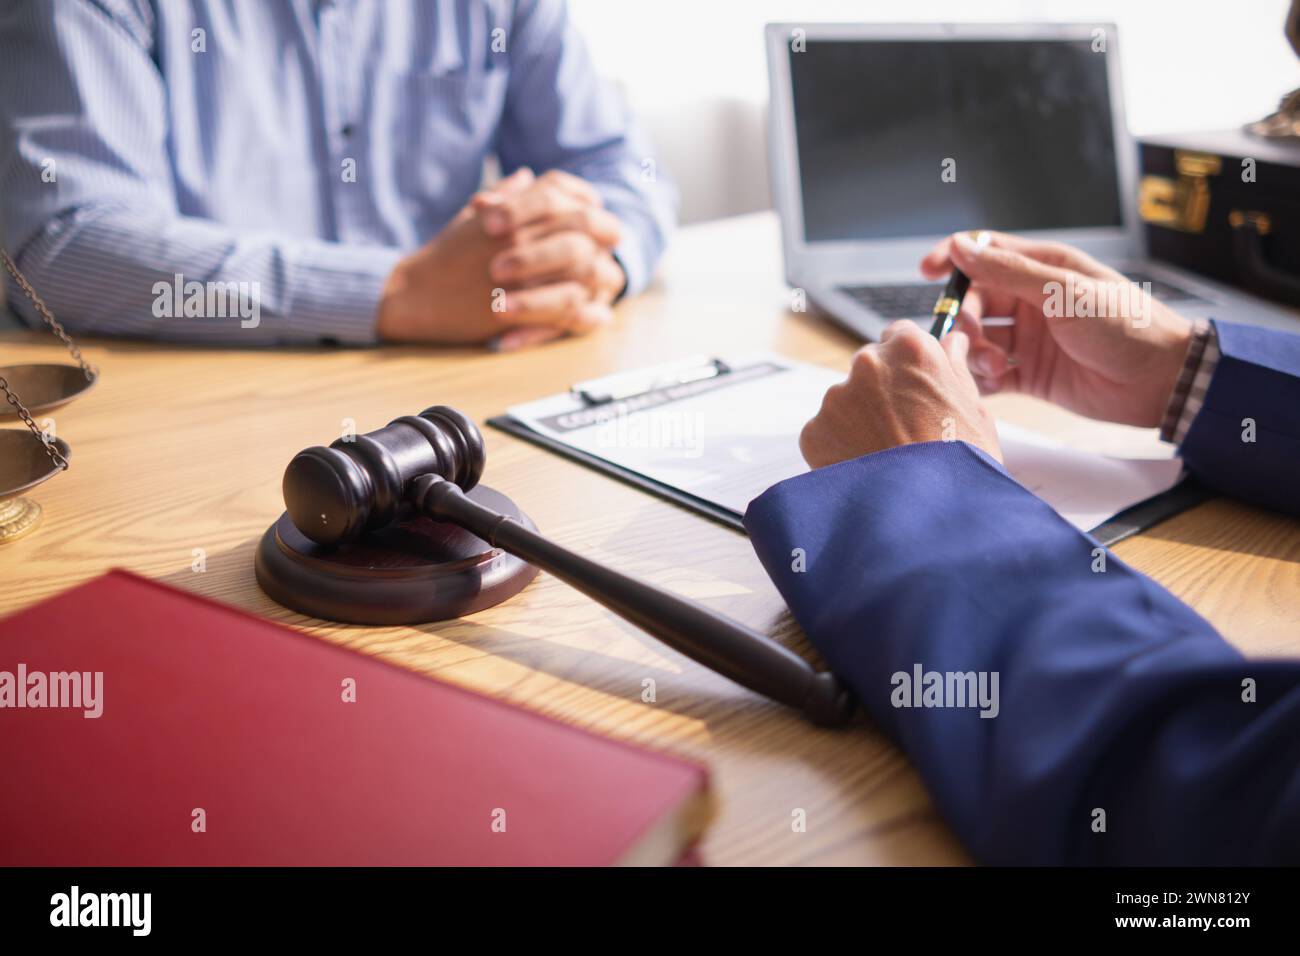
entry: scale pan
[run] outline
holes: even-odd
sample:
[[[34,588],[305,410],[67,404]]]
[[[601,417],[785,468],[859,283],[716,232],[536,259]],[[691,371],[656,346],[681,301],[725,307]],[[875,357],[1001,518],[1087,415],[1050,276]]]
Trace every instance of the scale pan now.
[[[79,366],[62,364],[24,364],[0,367],[0,373],[8,382],[12,391],[18,396],[33,416],[56,409],[76,398],[93,387],[98,378],[88,379]],[[17,418],[17,411],[0,397],[0,420]]]
[[[0,500],[16,496],[38,485],[57,474],[61,470],[51,458],[39,440],[28,430],[0,429]],[[69,446],[61,439],[56,439],[51,443],[66,461],[70,455]],[[72,366],[79,376],[80,370]]]

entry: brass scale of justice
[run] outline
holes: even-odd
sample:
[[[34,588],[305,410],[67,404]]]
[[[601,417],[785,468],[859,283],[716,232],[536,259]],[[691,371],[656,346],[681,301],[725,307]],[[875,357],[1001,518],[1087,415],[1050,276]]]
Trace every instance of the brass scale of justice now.
[[[61,407],[93,387],[98,378],[98,370],[86,362],[77,346],[18,269],[6,250],[0,249],[3,264],[49,328],[64,344],[77,365],[53,364],[29,364],[0,367],[0,389],[4,394],[8,407],[0,406],[0,422],[15,417],[21,420],[30,432],[6,428],[0,430],[0,544],[14,541],[32,531],[41,522],[41,505],[22,495],[69,467],[70,448],[62,439],[48,437],[32,418]],[[21,395],[32,404],[26,406]]]
[[[373,625],[417,624],[458,617],[491,607],[517,594],[543,569],[667,645],[745,687],[799,710],[816,725],[835,726],[849,722],[857,706],[852,694],[832,672],[814,670],[803,658],[767,636],[700,605],[576,554],[541,535],[530,519],[505,494],[478,483],[486,459],[482,435],[472,420],[453,408],[439,406],[396,419],[381,429],[304,450],[292,459],[282,479],[286,510],[262,536],[255,554],[255,576],[264,593],[284,607],[324,620]],[[69,467],[69,445],[44,434],[32,417],[58,408],[92,388],[99,376],[2,248],[3,263],[52,332],[62,341],[78,365],[36,364],[0,367],[0,384],[10,408],[0,408],[0,419],[17,415],[28,430],[0,429],[0,545],[31,531],[40,519],[40,506],[21,495]]]

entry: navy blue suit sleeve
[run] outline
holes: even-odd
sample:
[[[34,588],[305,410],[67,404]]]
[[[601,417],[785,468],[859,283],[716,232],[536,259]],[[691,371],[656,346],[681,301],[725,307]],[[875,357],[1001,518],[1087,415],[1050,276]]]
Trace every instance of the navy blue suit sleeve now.
[[[1142,864],[1300,862],[1300,662],[1247,661],[1184,603],[1101,548],[1009,477],[994,460],[963,442],[905,445],[778,483],[752,503],[744,520],[758,555],[808,636],[833,669],[852,686],[878,725],[907,752],[945,819],[978,860],[991,863]],[[899,680],[919,672],[947,677],[936,707]],[[958,706],[962,676],[985,677],[988,706]]]
[[[1295,515],[1300,515],[1300,335],[1215,321],[1221,355],[1201,407],[1179,450],[1190,471],[1206,484],[1225,494]]]

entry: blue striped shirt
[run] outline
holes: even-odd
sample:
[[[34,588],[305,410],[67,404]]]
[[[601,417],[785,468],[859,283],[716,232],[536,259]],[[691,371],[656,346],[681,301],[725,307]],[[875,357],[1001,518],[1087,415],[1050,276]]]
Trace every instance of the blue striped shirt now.
[[[399,256],[434,236],[478,187],[485,158],[495,154],[506,173],[521,166],[564,169],[591,181],[626,228],[617,254],[633,292],[645,284],[672,224],[675,199],[616,91],[598,77],[560,0],[4,0],[0,19],[0,237],[57,316],[73,331],[249,344],[372,343],[380,289]],[[192,286],[209,291],[202,317],[175,315]],[[9,302],[29,324],[38,319],[11,283]],[[251,294],[258,319],[249,322],[232,303]],[[212,314],[213,288],[233,301]]]

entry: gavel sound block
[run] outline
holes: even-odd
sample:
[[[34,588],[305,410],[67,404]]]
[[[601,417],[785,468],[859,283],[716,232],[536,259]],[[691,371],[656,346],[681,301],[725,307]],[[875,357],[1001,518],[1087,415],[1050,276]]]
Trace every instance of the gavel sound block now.
[[[418,623],[460,616],[500,603],[521,590],[542,568],[669,645],[744,686],[803,711],[814,722],[831,726],[847,722],[855,706],[851,695],[832,673],[814,671],[802,658],[766,637],[706,608],[570,552],[539,534],[531,521],[503,494],[477,485],[486,461],[482,436],[472,421],[455,409],[439,406],[392,421],[386,428],[301,451],[288,466],[282,483],[287,510],[261,539],[256,558],[257,581],[266,593],[283,606],[325,619],[366,624]]]
[[[259,585],[281,605],[327,620],[370,625],[417,624],[463,616],[496,605],[522,590],[536,575],[538,569],[457,525],[422,515],[404,499],[402,473],[444,472],[459,482],[473,500],[532,529],[534,525],[507,496],[477,484],[484,458],[481,434],[469,419],[448,408],[451,419],[434,418],[430,409],[427,418],[400,418],[381,432],[337,440],[330,448],[313,447],[295,456],[284,476],[284,496],[289,508],[264,535],[257,552],[255,568]]]

